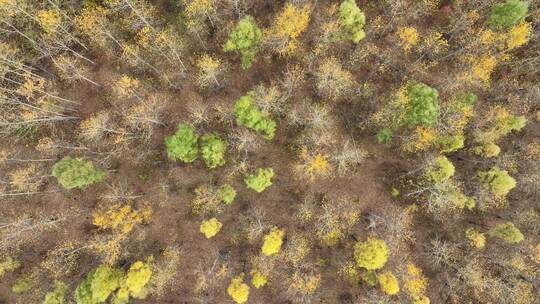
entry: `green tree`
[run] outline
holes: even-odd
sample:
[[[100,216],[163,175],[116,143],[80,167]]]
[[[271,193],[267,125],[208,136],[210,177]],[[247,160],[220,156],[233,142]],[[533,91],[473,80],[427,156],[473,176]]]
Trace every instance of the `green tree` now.
[[[256,170],[255,174],[251,174],[245,177],[244,181],[247,187],[259,193],[263,191],[272,184],[271,180],[274,174],[273,169],[271,168],[260,168]]]
[[[435,183],[439,183],[447,180],[454,175],[455,171],[455,167],[449,159],[444,156],[440,155],[435,159],[434,163],[427,168],[426,173],[427,178],[431,181]]]
[[[103,265],[98,267],[89,273],[86,278],[75,290],[75,299],[78,304],[95,304],[104,303],[114,291],[120,287],[124,274],[122,270],[105,265]]]
[[[463,135],[459,134],[457,135],[453,135],[443,136],[437,139],[436,141],[440,148],[441,152],[448,153],[456,151],[464,147],[464,143],[465,139]]]
[[[276,122],[270,118],[266,116],[259,110],[256,107],[253,103],[253,96],[250,94],[241,97],[236,103],[234,107],[234,113],[236,117],[236,121],[238,125],[246,127],[262,133],[266,139],[270,140],[274,137],[275,133],[276,126]]]
[[[237,192],[236,191],[231,185],[227,184],[223,184],[218,190],[218,194],[221,200],[226,204],[231,204],[234,200],[236,196]]]
[[[180,123],[174,135],[169,136],[165,138],[165,142],[168,155],[169,158],[173,160],[180,160],[187,163],[190,163],[196,160],[198,156],[198,148],[197,143],[199,138],[192,127],[185,123]]]
[[[341,4],[339,10],[339,23],[346,38],[351,40],[355,43],[357,43],[365,37],[364,27],[366,20],[365,14],[361,11],[357,5],[355,0],[344,0]]]
[[[414,83],[407,88],[407,92],[408,102],[406,110],[405,118],[403,122],[406,125],[418,125],[420,124],[431,125],[435,123],[438,117],[439,112],[438,99],[438,93],[436,89],[432,88],[425,84],[421,83]]]
[[[502,170],[497,167],[494,167],[487,171],[482,171],[478,173],[480,181],[484,187],[488,188],[496,195],[500,195],[504,196],[512,189],[516,186],[516,180],[510,176],[506,170]]]
[[[225,164],[225,160],[224,158],[227,147],[227,143],[222,139],[218,136],[214,134],[206,134],[201,137],[200,143],[201,155],[207,167],[211,169],[221,166]]]
[[[384,240],[370,238],[364,242],[357,242],[354,246],[354,256],[358,266],[364,268],[368,270],[374,270],[382,268],[385,264],[388,258],[388,249],[386,244]]]
[[[52,170],[52,174],[64,188],[68,189],[77,188],[84,189],[88,186],[105,178],[107,175],[106,171],[100,169],[96,169],[91,161],[83,158],[72,158],[68,156],[54,164]]]
[[[63,304],[68,287],[66,284],[60,281],[55,281],[54,284],[54,289],[46,294],[45,297],[43,304]]]
[[[257,25],[254,18],[251,16],[246,16],[239,21],[239,22],[229,35],[229,37],[224,46],[224,51],[240,51],[242,67],[246,69],[250,67],[257,52],[258,46],[262,38],[262,33],[260,29]]]
[[[501,223],[497,225],[493,228],[489,230],[489,234],[491,237],[495,237],[500,239],[507,243],[513,244],[518,243],[524,240],[524,236],[518,228],[514,226],[513,222],[507,222],[505,223]]]
[[[507,28],[516,24],[523,20],[526,16],[528,12],[528,4],[526,1],[516,0],[507,0],[503,3],[500,3],[493,6],[487,21],[489,26],[493,29]]]

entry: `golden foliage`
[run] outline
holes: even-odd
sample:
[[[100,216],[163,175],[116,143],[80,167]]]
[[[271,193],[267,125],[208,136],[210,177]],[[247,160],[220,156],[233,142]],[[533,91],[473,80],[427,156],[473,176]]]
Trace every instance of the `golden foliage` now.
[[[398,36],[401,42],[401,44],[404,50],[408,52],[409,51],[415,46],[418,44],[419,39],[419,35],[417,29],[413,27],[399,27],[398,30]]]
[[[252,285],[257,289],[266,285],[267,283],[267,277],[262,273],[254,269],[254,270],[251,271],[252,280],[251,281]]]
[[[422,270],[412,263],[407,265],[407,272],[405,276],[404,286],[405,290],[409,295],[412,299],[415,304],[425,303],[429,303],[429,299],[426,295],[427,285],[427,278],[422,274]]]
[[[93,212],[93,224],[97,226],[101,229],[111,229],[113,233],[126,234],[130,232],[136,224],[139,224],[150,221],[152,214],[152,209],[148,204],[138,210],[134,210],[129,204],[122,204],[118,203],[108,207],[104,206],[101,206]]]
[[[211,218],[211,219],[203,221],[200,226],[200,232],[204,234],[207,239],[211,238],[217,234],[221,229],[222,225],[221,221],[220,223],[216,218]]]
[[[60,14],[59,11],[55,10],[40,10],[37,14],[38,21],[40,25],[46,34],[51,34],[55,33],[60,26],[62,19]]]
[[[309,295],[314,293],[319,287],[321,282],[321,274],[308,274],[297,271],[293,275],[291,280],[290,291],[288,292],[295,293],[305,295]]]
[[[298,47],[298,38],[306,29],[310,20],[310,7],[309,5],[299,8],[290,3],[287,3],[284,8],[275,18],[273,26],[269,29],[267,34],[270,38],[271,41],[276,40],[278,45],[277,48],[277,52],[283,55],[292,54]]]
[[[274,227],[268,234],[263,237],[264,241],[261,250],[264,255],[269,256],[273,255],[280,252],[283,241],[284,236],[285,234],[285,230]]]
[[[241,304],[247,302],[249,295],[249,286],[243,282],[244,275],[242,273],[241,275],[234,277],[229,285],[227,289],[227,292],[229,295],[236,303]]]
[[[332,173],[333,169],[332,165],[328,162],[328,155],[314,152],[313,150],[303,147],[300,152],[300,164],[296,165],[296,170],[304,177],[310,181],[314,181],[315,179],[320,178],[329,177]]]

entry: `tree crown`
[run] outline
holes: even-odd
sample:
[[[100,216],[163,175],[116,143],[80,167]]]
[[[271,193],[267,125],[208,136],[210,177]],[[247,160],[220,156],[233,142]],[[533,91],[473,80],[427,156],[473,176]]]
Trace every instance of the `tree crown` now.
[[[207,167],[211,169],[221,166],[225,164],[225,160],[224,158],[227,147],[227,143],[222,139],[218,136],[214,134],[206,134],[201,137],[200,144],[201,155]]]
[[[354,246],[354,256],[358,266],[369,270],[373,270],[382,268],[385,264],[388,258],[388,249],[385,241],[378,239],[371,238],[364,242],[357,242]]]
[[[251,16],[246,16],[239,21],[239,22],[229,35],[229,37],[224,46],[224,51],[231,51],[238,50],[241,54],[242,68],[249,68],[257,52],[257,47],[260,42],[262,37],[262,33],[260,29],[257,25],[254,18]]]
[[[255,174],[251,174],[245,177],[244,181],[247,187],[259,193],[263,191],[272,184],[271,180],[274,174],[274,173],[272,168],[260,168],[256,170]]]
[[[192,127],[185,123],[180,123],[174,135],[169,136],[165,138],[165,142],[168,155],[169,158],[173,160],[180,160],[187,163],[190,163],[196,160],[198,156],[198,148],[197,144],[199,136],[197,135]]]
[[[106,171],[95,168],[92,162],[83,158],[72,158],[68,156],[54,164],[52,171],[52,175],[57,178],[59,183],[66,189],[79,188],[84,189],[95,182],[103,180],[107,175]]]
[[[498,29],[505,28],[512,26],[518,23],[523,20],[526,16],[528,12],[528,4],[526,1],[516,0],[507,0],[503,3],[500,3],[493,6],[487,21],[489,26],[494,29]]]
[[[344,0],[341,4],[339,10],[339,22],[345,34],[346,38],[351,40],[355,43],[357,43],[365,37],[364,27],[366,20],[365,14],[363,13],[357,5],[355,0]]]

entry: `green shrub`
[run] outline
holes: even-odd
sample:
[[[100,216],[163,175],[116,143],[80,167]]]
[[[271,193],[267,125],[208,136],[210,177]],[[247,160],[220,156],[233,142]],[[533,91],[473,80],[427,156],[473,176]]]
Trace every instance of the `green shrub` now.
[[[526,16],[528,12],[528,4],[526,1],[516,0],[507,0],[503,3],[500,3],[493,6],[487,21],[489,26],[493,29],[507,28],[516,24],[523,20]]]
[[[31,289],[32,287],[32,278],[28,275],[24,275],[20,278],[19,278],[11,288],[12,292],[17,293],[22,293],[27,291]]]
[[[406,125],[420,125],[418,124],[430,125],[434,124],[437,120],[439,112],[438,99],[438,94],[437,90],[422,83],[416,83],[411,85],[407,89],[408,102],[404,121],[402,122]]]
[[[77,304],[96,304],[103,303],[108,299],[112,292],[113,292],[119,288],[123,278],[124,274],[122,270],[105,265],[103,265],[98,267],[89,273],[86,278],[75,290],[75,299]]]
[[[52,175],[57,178],[58,182],[66,189],[79,188],[84,189],[88,186],[105,178],[107,175],[106,171],[94,168],[94,166],[92,162],[83,158],[72,158],[68,156],[54,164],[52,171]]]
[[[270,118],[266,116],[260,111],[257,109],[253,103],[253,96],[250,94],[241,97],[236,103],[234,107],[234,113],[236,117],[236,121],[238,125],[247,127],[263,134],[265,138],[271,140],[274,136],[276,127],[276,123]]]
[[[252,16],[246,16],[239,21],[239,22],[229,35],[229,37],[224,46],[224,51],[239,51],[241,55],[242,68],[246,69],[250,67],[257,52],[257,48],[262,38],[262,33]]]
[[[487,171],[482,171],[478,173],[480,181],[485,187],[490,189],[495,195],[499,195],[504,196],[517,185],[515,179],[510,176],[507,171],[499,169],[498,167],[494,167]]]
[[[356,43],[365,38],[364,26],[366,21],[365,15],[358,7],[355,0],[344,0],[341,4],[339,10],[339,24],[343,31],[346,38],[351,40]]]
[[[354,246],[354,256],[358,266],[364,268],[368,270],[373,270],[382,268],[385,264],[388,258],[388,249],[386,244],[384,240],[370,238],[364,242],[357,242]]]
[[[177,130],[174,135],[166,137],[165,141],[168,157],[173,160],[180,160],[187,163],[190,163],[196,160],[198,156],[198,146],[197,148],[198,137],[193,128],[187,124],[183,123],[180,123]]]
[[[45,297],[43,304],[63,304],[68,287],[66,284],[60,281],[55,281],[54,284],[54,289],[46,294]]]
[[[379,143],[383,143],[387,144],[391,142],[392,140],[393,135],[393,131],[389,128],[383,128],[385,129],[381,129],[376,135],[376,138]]]
[[[236,191],[233,187],[228,184],[223,184],[218,190],[218,194],[221,200],[226,204],[231,204],[234,200],[236,196],[237,192]]]
[[[201,137],[200,143],[201,155],[207,167],[211,169],[221,166],[225,164],[225,160],[224,158],[227,147],[227,143],[222,139],[218,136],[214,134],[206,134]]]
[[[518,243],[524,240],[524,237],[520,230],[511,222],[502,223],[497,225],[493,228],[489,230],[489,234],[491,237],[495,237],[500,239],[507,243],[513,244]]]
[[[272,184],[271,180],[274,174],[273,169],[271,168],[260,168],[256,170],[255,174],[251,174],[245,177],[244,181],[247,187],[259,193],[263,191]]]
[[[433,164],[428,167],[426,171],[426,175],[432,182],[436,184],[447,180],[455,174],[455,168],[452,163],[446,157],[441,155],[436,158]]]
[[[448,135],[450,136],[446,136],[440,137],[437,141],[437,142],[440,148],[441,152],[448,153],[456,151],[464,147],[464,141],[465,139],[463,135]]]

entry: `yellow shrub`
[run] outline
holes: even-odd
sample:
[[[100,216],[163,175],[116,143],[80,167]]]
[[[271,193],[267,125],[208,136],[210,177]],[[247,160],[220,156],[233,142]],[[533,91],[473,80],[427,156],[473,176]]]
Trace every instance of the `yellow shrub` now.
[[[122,204],[115,204],[106,209],[103,207],[96,209],[93,213],[93,224],[97,226],[101,229],[111,229],[114,233],[126,234],[130,232],[136,224],[138,224],[149,221],[152,215],[152,207],[146,206],[139,210],[135,210],[128,204],[120,205]]]
[[[127,275],[125,283],[125,287],[133,297],[141,299],[145,297],[146,293],[145,286],[149,281],[152,275],[152,270],[149,264],[141,261],[136,261],[131,265]]]
[[[399,284],[396,277],[395,276],[392,272],[388,271],[387,271],[377,275],[377,278],[380,285],[382,291],[388,295],[392,295],[396,294],[400,291]]]
[[[427,286],[427,278],[422,274],[422,270],[413,264],[408,264],[406,278],[404,283],[405,291],[412,297],[413,303],[418,304],[426,304],[430,303],[429,298],[425,295]]]
[[[275,19],[274,23],[269,32],[269,36],[281,41],[280,45],[278,48],[278,52],[282,54],[291,54],[297,47],[297,39],[301,33],[305,31],[309,23],[310,17],[310,6],[306,5],[302,9],[298,8],[289,2],[283,10]]]
[[[269,256],[275,254],[279,252],[281,248],[285,231],[276,227],[270,231],[270,233],[264,236],[264,242],[262,246],[262,253],[265,255]]]
[[[486,240],[485,236],[483,233],[479,232],[472,228],[470,228],[465,231],[465,235],[468,240],[470,245],[478,249],[484,248]]]
[[[515,25],[509,29],[505,36],[505,42],[508,49],[513,49],[525,45],[529,40],[531,36],[532,32],[532,25],[529,23],[524,21],[516,25]]]
[[[413,27],[400,27],[398,30],[398,35],[401,41],[402,46],[405,51],[410,51],[413,47],[417,45],[419,39],[419,35],[417,30]]]
[[[320,284],[321,280],[321,276],[318,274],[308,275],[304,275],[298,272],[295,272],[292,278],[291,288],[302,294],[311,294],[315,292],[318,288]]]
[[[200,226],[200,232],[204,234],[207,239],[208,239],[214,236],[219,232],[222,227],[222,223],[220,222],[215,218],[211,218],[211,219],[203,221]]]
[[[60,13],[56,10],[41,10],[37,13],[38,21],[39,23],[45,33],[50,34],[55,33],[59,26],[60,26],[61,20],[62,22]]]
[[[477,59],[473,64],[471,70],[471,75],[473,79],[479,80],[486,84],[490,84],[491,76],[497,64],[497,60],[496,57],[489,54],[484,54]]]
[[[251,282],[252,284],[255,288],[259,288],[267,284],[267,277],[263,274],[260,272],[256,270],[252,270],[251,273],[252,278]]]
[[[247,302],[249,295],[249,286],[243,282],[243,279],[244,275],[242,274],[233,278],[227,289],[227,292],[235,302],[239,304]]]
[[[330,175],[332,168],[328,160],[328,155],[319,153],[309,153],[309,149],[303,147],[300,153],[301,163],[297,166],[297,170],[301,172],[301,174],[311,181],[315,180],[318,177],[326,177]]]

